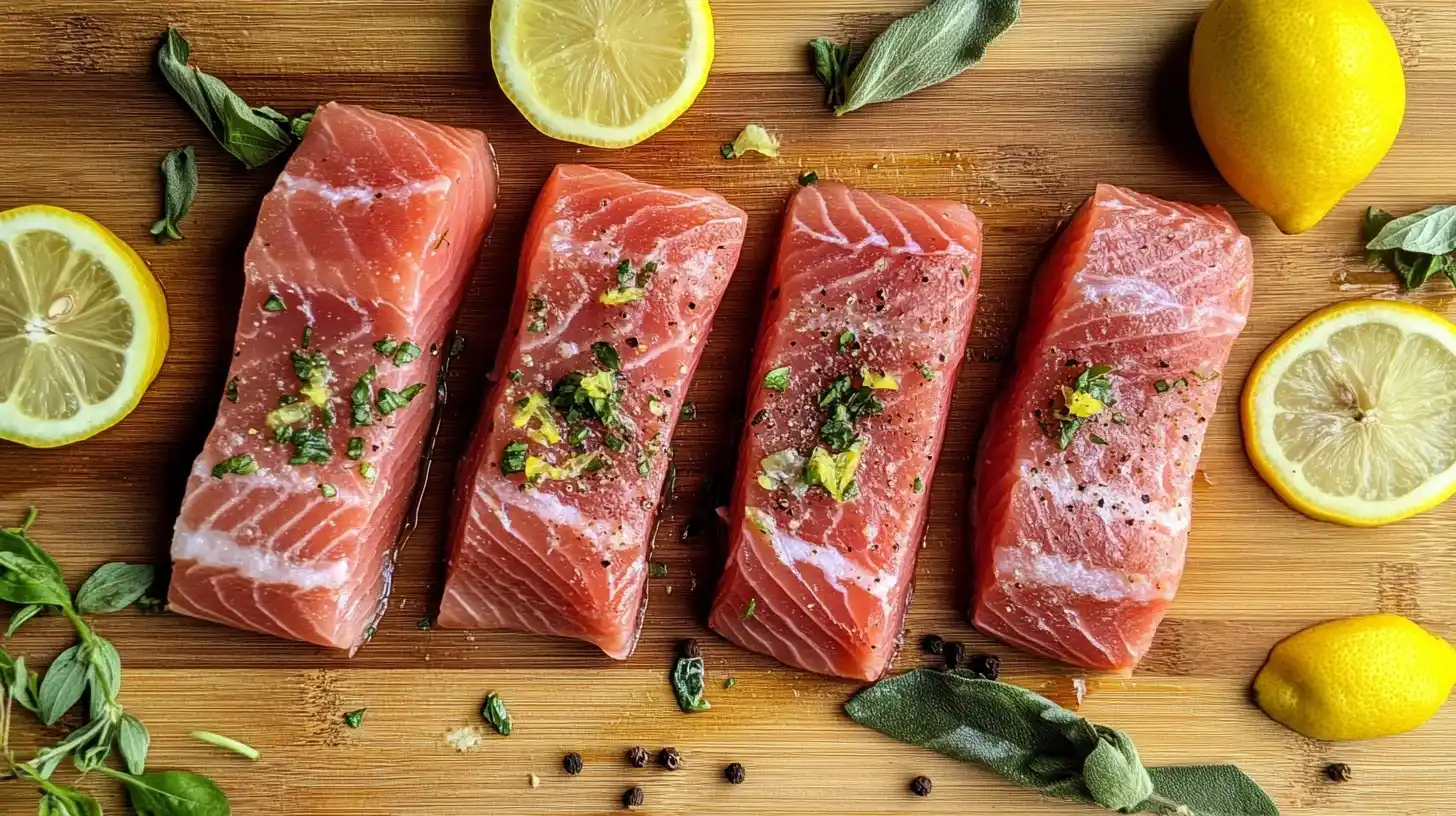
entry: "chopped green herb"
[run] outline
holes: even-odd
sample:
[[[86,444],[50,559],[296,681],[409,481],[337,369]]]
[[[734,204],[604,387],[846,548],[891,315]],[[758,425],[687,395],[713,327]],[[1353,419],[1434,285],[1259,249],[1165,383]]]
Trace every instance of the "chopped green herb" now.
[[[508,379],[512,382],[520,382],[523,377],[523,372],[518,369],[508,372]]]
[[[764,377],[763,382],[764,387],[770,390],[778,392],[782,392],[786,390],[789,383],[791,368],[787,366],[771,369]]]
[[[239,399],[239,377],[234,377],[228,380],[225,389],[225,398],[234,403],[237,403]]]
[[[321,493],[324,498],[333,498],[337,496],[337,491],[334,485],[327,483],[323,483],[319,485],[319,487]]]
[[[696,407],[694,402],[690,400],[684,402],[680,409],[679,416],[679,421],[690,421],[696,419],[697,415]]]
[[[367,481],[376,481],[378,474],[377,468],[372,464],[366,461],[361,461],[359,467],[359,475]]]
[[[598,371],[593,373],[573,372],[555,383],[550,395],[550,404],[563,414],[568,424],[574,424],[586,419],[596,419],[611,427],[620,423],[616,412],[623,394],[616,387],[616,377],[612,372]]]
[[[357,461],[363,458],[365,441],[362,437],[355,436],[348,439],[346,455],[351,460]]]
[[[591,344],[591,349],[595,358],[602,367],[609,371],[616,372],[621,370],[621,363],[618,353],[610,342],[598,341]]]
[[[380,413],[386,416],[408,405],[424,388],[423,383],[415,383],[397,392],[385,387],[379,389],[376,405]]]
[[[277,403],[280,408],[287,406],[294,405],[300,402],[301,398],[295,394],[283,394],[278,397]]]
[[[927,363],[917,363],[915,367],[925,381],[933,381],[936,376],[936,372]]]
[[[756,598],[750,598],[742,617],[746,621],[756,617],[757,603]]]
[[[512,731],[512,720],[500,696],[496,692],[492,692],[487,695],[481,711],[482,717],[499,733],[503,736],[509,736]]]
[[[427,617],[422,617],[416,621],[416,628],[422,631],[427,631],[433,628],[433,622],[431,618]]]
[[[299,350],[293,350],[290,356],[293,369],[299,380],[313,387],[319,387],[325,385],[331,376],[329,359],[322,351],[310,353]]]
[[[527,311],[532,316],[527,327],[528,332],[537,333],[545,331],[547,326],[545,315],[547,304],[545,300],[534,295],[528,298]]]
[[[386,336],[373,344],[374,349],[380,354],[384,356],[391,356],[399,349],[399,342],[391,336]]]
[[[625,258],[620,260],[615,270],[616,287],[607,290],[599,296],[599,302],[611,306],[640,301],[645,297],[647,287],[658,269],[656,262],[645,262],[639,271],[634,271],[631,261]]]
[[[809,170],[800,174],[798,181],[801,186],[808,186],[817,183],[818,179],[817,171]]]
[[[1111,366],[1094,364],[1089,362],[1075,379],[1071,387],[1062,386],[1063,405],[1053,414],[1058,423],[1056,434],[1059,449],[1066,450],[1087,420],[1104,411],[1105,407],[1114,403],[1109,375],[1112,370]]]
[[[603,445],[613,452],[620,452],[624,450],[626,444],[624,439],[609,432],[604,434],[603,439]]]
[[[638,456],[636,466],[637,472],[642,476],[648,476],[651,470],[651,460],[644,452]]]
[[[288,441],[294,446],[294,454],[288,462],[292,465],[317,464],[327,463],[332,458],[333,452],[326,433],[320,428],[295,428]]]
[[[1154,389],[1159,393],[1165,393],[1170,390],[1171,386],[1167,380],[1161,379],[1154,382]]]
[[[631,260],[623,258],[616,267],[616,278],[619,288],[624,288],[635,285],[636,276],[633,270]]]
[[[524,472],[525,468],[528,448],[527,443],[517,441],[506,444],[500,464],[501,474],[510,475]]]
[[[1089,434],[1089,440],[1092,444],[1099,445],[1106,445],[1109,443],[1105,439],[1095,434]]]
[[[924,488],[924,482],[922,477],[916,476],[912,484],[912,489],[914,493],[918,494],[923,492]]]
[[[544,317],[536,316],[531,319],[527,326],[527,331],[533,333],[540,333],[545,331],[547,327]]]
[[[355,427],[373,425],[373,416],[372,412],[373,394],[372,384],[377,374],[375,366],[371,365],[359,378],[351,393],[351,424]]]
[[[649,578],[660,579],[668,577],[669,571],[667,565],[661,562],[653,561],[649,563]]]
[[[273,312],[280,312],[284,311],[286,307],[284,302],[277,294],[270,294],[262,307],[264,311]]]
[[[681,711],[685,713],[694,713],[710,709],[711,705],[704,697],[706,678],[705,664],[695,641],[688,641],[692,646],[676,659],[670,677],[670,682]]]
[[[258,465],[250,454],[238,454],[223,460],[213,467],[211,473],[213,478],[221,480],[227,474],[244,475],[252,474],[258,470]]]
[[[1126,425],[1126,417],[1122,413],[1118,412],[1117,413],[1113,413],[1111,419],[1114,424],[1121,425]]]
[[[856,333],[852,330],[847,329],[838,336],[837,345],[838,352],[842,354],[847,354],[860,349],[860,345]]]
[[[361,727],[365,714],[367,709],[362,708],[347,712],[343,716],[344,724],[351,729],[357,729]]]
[[[567,438],[568,444],[577,448],[583,448],[590,436],[590,429],[585,426],[578,425],[573,427],[568,431]]]
[[[396,367],[401,367],[413,362],[421,356],[422,352],[421,347],[411,341],[407,340],[399,345],[398,349],[393,355],[393,361]]]
[[[1178,388],[1186,388],[1189,384],[1186,378],[1179,378],[1172,383],[1173,387]]]
[[[730,677],[725,679],[723,686],[724,690],[732,689],[736,684],[736,678]]]

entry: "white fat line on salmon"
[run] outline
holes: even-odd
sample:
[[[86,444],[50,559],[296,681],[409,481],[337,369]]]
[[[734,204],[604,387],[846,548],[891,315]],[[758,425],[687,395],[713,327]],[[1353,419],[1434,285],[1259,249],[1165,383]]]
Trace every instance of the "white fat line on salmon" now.
[[[346,584],[352,571],[350,562],[346,559],[300,564],[285,555],[262,548],[241,545],[228,533],[205,530],[179,530],[173,540],[171,555],[174,560],[195,562],[198,566],[233,570],[239,575],[255,582],[286,584],[303,589],[325,588],[338,589]]]
[[[998,547],[994,557],[994,573],[1001,583],[1060,587],[1072,590],[1078,594],[1103,600],[1131,600],[1142,604],[1156,600],[1171,600],[1176,589],[1177,578],[1157,582],[1148,576],[1117,570],[1091,567],[1084,563],[1047,552],[1043,543],[1036,541],[1021,541],[1014,547]]]
[[[512,511],[518,511],[553,527],[563,527],[574,531],[604,554],[612,554],[628,545],[620,533],[620,527],[608,522],[588,519],[579,508],[566,503],[552,493],[545,489],[522,490],[513,482],[485,487],[480,494],[483,502],[506,532],[523,542],[529,541],[511,523]],[[548,535],[548,552],[560,546],[560,535],[553,529]],[[471,507],[472,522],[479,524],[482,520],[476,506]]]
[[[800,564],[815,567],[842,594],[847,595],[850,586],[865,592],[879,600],[885,613],[890,613],[892,605],[889,600],[896,587],[893,573],[867,571],[849,560],[835,546],[817,544],[778,530],[776,521],[772,515],[757,507],[747,507],[744,512],[752,528],[764,534],[781,562],[791,568],[805,586],[813,586],[812,582],[805,581],[798,575]]]
[[[1020,467],[1020,478],[1035,500],[1039,493],[1049,496],[1049,503],[1054,511],[1060,511],[1068,505],[1085,505],[1110,527],[1126,524],[1127,520],[1160,526],[1169,535],[1179,535],[1189,529],[1191,518],[1190,499],[1179,499],[1178,505],[1172,508],[1164,508],[1159,501],[1142,502],[1142,494],[1135,495],[1104,485],[1085,483],[1080,487],[1068,480],[1049,475],[1024,460]]]
[[[348,186],[329,185],[311,178],[294,175],[285,171],[278,180],[291,193],[297,191],[312,193],[336,206],[344,202],[366,203],[385,198],[396,200],[409,198],[419,195],[447,193],[454,184],[447,176],[418,180],[392,187]]]

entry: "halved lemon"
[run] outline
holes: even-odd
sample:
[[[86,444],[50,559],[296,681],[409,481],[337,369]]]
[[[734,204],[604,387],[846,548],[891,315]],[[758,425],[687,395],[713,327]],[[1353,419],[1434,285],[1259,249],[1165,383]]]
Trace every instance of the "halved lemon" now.
[[[1456,325],[1430,310],[1412,304],[1383,300],[1357,300],[1329,306],[1307,317],[1265,350],[1248,379],[1241,402],[1246,451],[1262,476],[1288,504],[1310,517],[1352,526],[1381,526],[1430,510],[1456,493]]]
[[[496,0],[491,13],[492,64],[504,93],[536,128],[552,138],[599,147],[624,147],[638,143],[668,126],[692,104],[707,80],[714,54],[714,33],[710,8],[707,0]]]
[[[159,284],[137,253],[103,226],[84,215],[52,206],[32,205],[0,213],[0,438],[35,447],[55,447],[87,438],[115,424],[133,410],[159,370],[168,346],[169,333],[165,299]]]

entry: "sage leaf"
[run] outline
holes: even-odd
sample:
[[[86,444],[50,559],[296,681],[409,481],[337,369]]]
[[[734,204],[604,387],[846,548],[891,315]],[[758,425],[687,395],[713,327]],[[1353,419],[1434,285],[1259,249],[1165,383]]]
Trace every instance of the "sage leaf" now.
[[[97,771],[121,782],[125,786],[129,801],[138,816],[231,816],[230,803],[225,793],[210,779],[201,775],[184,771],[169,771],[139,774],[129,774],[102,767]]]
[[[1278,816],[1278,807],[1259,786],[1241,770],[1231,765],[1211,766],[1164,766],[1149,769],[1155,792],[1132,812],[1157,814],[1161,816]]]
[[[130,714],[124,714],[121,720],[117,737],[117,743],[128,772],[135,774],[144,773],[146,760],[149,750],[150,738],[149,731],[142,722]]]
[[[1020,15],[1020,0],[935,0],[918,11],[893,22],[870,46],[849,77],[844,102],[834,110],[837,117],[871,104],[891,101],[955,77],[982,60],[988,45],[1015,23]]]
[[[701,656],[692,657],[684,656],[678,658],[672,671],[670,681],[680,708],[684,713],[693,713],[708,710],[711,706],[704,696],[706,676],[704,660]]]
[[[1008,780],[1050,796],[1127,812],[1142,812],[1186,816],[1277,816],[1278,810],[1254,782],[1233,766],[1195,766],[1173,769],[1145,769],[1131,738],[1122,732],[1092,723],[1043,697],[1013,685],[980,679],[963,671],[940,672],[921,669],[884,680],[857,694],[844,707],[852,720],[899,740],[986,768]],[[1225,808],[1208,810],[1210,804]]]
[[[38,689],[38,714],[46,725],[53,725],[79,700],[87,685],[88,663],[83,654],[84,645],[76,644],[62,652],[47,669]]]
[[[1428,255],[1443,255],[1456,251],[1456,205],[1439,205],[1387,222],[1367,245],[1367,249],[1373,251],[1384,251],[1397,249]]]
[[[38,816],[102,816],[102,810],[98,802],[92,797],[73,788],[54,786],[54,792],[47,792],[39,802]]]
[[[840,44],[824,38],[819,38],[808,42],[812,67],[816,76],[826,89],[825,103],[832,111],[844,103],[847,82],[851,72],[851,46],[847,44]]]
[[[44,609],[44,605],[38,604],[30,604],[16,611],[12,616],[4,636],[8,640],[26,622],[38,614]]]
[[[505,707],[503,701],[497,693],[491,692],[487,696],[482,708],[482,717],[499,733],[503,736],[510,736],[512,729],[512,719]]]
[[[291,148],[294,143],[290,119],[269,108],[253,109],[220,80],[189,65],[190,45],[177,29],[169,27],[160,42],[157,53],[157,64],[166,81],[183,100],[221,146],[250,169],[265,165]]]
[[[184,237],[177,225],[188,213],[195,197],[198,185],[197,170],[193,148],[189,146],[170,151],[165,155],[160,165],[163,187],[162,218],[154,222],[150,230],[160,243],[169,239],[180,240]]]
[[[155,569],[149,565],[118,563],[108,563],[97,569],[82,585],[76,595],[76,610],[83,614],[105,614],[117,612],[129,606],[145,594],[155,579]]]

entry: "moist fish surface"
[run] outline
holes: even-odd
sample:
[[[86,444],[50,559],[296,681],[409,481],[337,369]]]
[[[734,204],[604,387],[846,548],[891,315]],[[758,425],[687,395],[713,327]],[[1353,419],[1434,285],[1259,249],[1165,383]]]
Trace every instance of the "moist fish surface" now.
[[[437,624],[446,628],[509,629],[575,638],[593,643],[612,658],[625,659],[635,647],[644,613],[648,549],[670,462],[669,448],[686,392],[706,341],[713,316],[738,260],[746,224],[745,214],[711,191],[666,189],[616,172],[583,166],[558,165],[540,194],[525,236],[510,325],[495,367],[496,380],[459,472],[446,583]]]
[[[788,207],[750,377],[748,406],[729,518],[729,555],[709,621],[713,628],[737,644],[810,671],[867,681],[884,674],[896,652],[925,525],[929,492],[957,374],[972,323],[981,264],[981,221],[962,203],[931,199],[906,199],[823,182],[801,188]]]
[[[980,446],[972,507],[974,551],[974,622],[978,630],[1036,654],[1093,669],[1131,668],[1145,653],[1181,579],[1191,518],[1192,482],[1233,342],[1245,324],[1252,296],[1252,251],[1232,218],[1223,209],[1174,203],[1103,184],[1073,218],[1039,271],[1010,377],[994,407]]]
[[[495,211],[497,172],[484,134],[332,103],[320,107],[303,141],[264,200],[244,261],[245,287],[227,382],[212,431],[194,464],[174,533],[169,601],[172,610],[241,628],[342,649],[357,649],[384,608],[396,534],[411,500],[435,396],[438,354]]]

